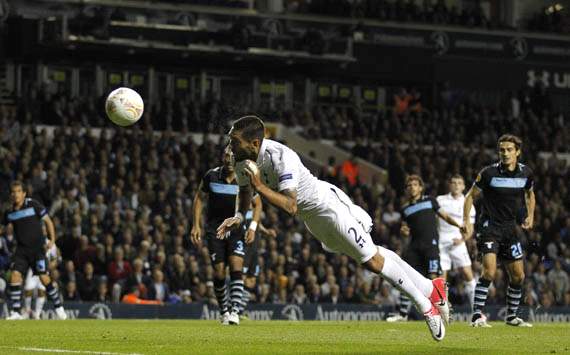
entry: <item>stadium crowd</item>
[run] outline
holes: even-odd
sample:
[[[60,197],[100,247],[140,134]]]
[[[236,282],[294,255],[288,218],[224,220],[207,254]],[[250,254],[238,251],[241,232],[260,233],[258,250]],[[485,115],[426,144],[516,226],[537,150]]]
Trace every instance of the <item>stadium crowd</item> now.
[[[45,203],[55,223],[63,262],[53,274],[62,289],[64,300],[119,302],[125,294],[135,290],[137,297],[162,303],[189,302],[216,303],[213,287],[213,270],[206,246],[195,248],[189,241],[192,199],[203,173],[220,162],[223,143],[208,139],[209,133],[225,133],[229,124],[222,104],[214,102],[201,105],[183,101],[178,105],[166,100],[151,109],[134,128],[114,130],[115,134],[98,137],[85,127],[108,125],[96,101],[83,101],[32,90],[19,103],[17,109],[0,106],[0,182],[3,207],[7,205],[9,181],[17,178],[27,183],[29,195]],[[527,260],[526,303],[546,308],[556,305],[570,305],[570,194],[566,182],[570,176],[570,167],[555,154],[570,137],[559,116],[524,108],[516,118],[512,112],[492,111],[463,104],[431,111],[431,116],[406,111],[399,115],[380,114],[365,122],[365,115],[329,107],[306,112],[280,112],[277,119],[290,125],[305,127],[305,132],[318,132],[317,137],[339,139],[341,130],[346,138],[361,137],[352,148],[355,155],[366,158],[389,171],[390,183],[366,186],[346,177],[335,159],[319,173],[320,177],[344,188],[356,203],[367,209],[374,220],[373,240],[401,253],[407,242],[399,236],[400,215],[398,210],[403,200],[403,182],[406,174],[419,173],[426,183],[426,192],[433,195],[447,193],[446,180],[452,173],[461,172],[469,187],[479,168],[496,160],[494,145],[499,133],[510,131],[522,136],[525,142],[523,161],[535,169],[537,208],[534,230],[526,234]],[[365,271],[346,256],[325,253],[319,244],[298,221],[266,205],[262,224],[277,231],[277,238],[261,237],[259,249],[260,276],[252,302],[295,303],[321,302],[395,304],[398,294],[388,283]],[[0,272],[5,273],[8,268],[13,237],[9,228],[0,237]],[[455,304],[469,304],[458,275],[451,273],[451,301]],[[500,272],[487,304],[504,304],[505,290],[504,275]],[[41,122],[58,126],[51,136],[46,130],[36,131],[26,124]],[[474,240],[468,243],[476,275],[480,270]],[[204,131],[204,144],[199,144],[185,134],[189,131]],[[546,160],[538,155],[539,150],[554,151]]]

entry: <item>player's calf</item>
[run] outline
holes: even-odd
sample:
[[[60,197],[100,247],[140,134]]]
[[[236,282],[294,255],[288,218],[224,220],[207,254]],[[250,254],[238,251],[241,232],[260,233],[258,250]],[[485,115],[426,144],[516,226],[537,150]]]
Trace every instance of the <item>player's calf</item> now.
[[[433,280],[432,279],[433,289],[430,299],[431,303],[437,308],[442,318],[446,324],[449,324],[450,312],[450,306],[447,295],[448,289],[445,279],[441,278],[437,278]]]

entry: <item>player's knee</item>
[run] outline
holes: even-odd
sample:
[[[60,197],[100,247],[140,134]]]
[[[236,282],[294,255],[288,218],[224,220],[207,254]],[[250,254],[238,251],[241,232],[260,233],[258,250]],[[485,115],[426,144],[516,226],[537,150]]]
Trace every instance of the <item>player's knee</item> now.
[[[365,261],[364,265],[368,270],[377,274],[381,272],[383,268],[384,264],[384,257],[378,253],[376,253],[373,257],[366,262]]]
[[[10,278],[10,283],[15,284],[22,283],[23,279],[22,280],[22,275],[21,273],[17,271],[13,271]]]
[[[484,269],[482,273],[482,277],[487,280],[491,281],[495,279],[496,273],[496,269]]]
[[[214,266],[214,277],[218,279],[225,279],[226,274],[225,273],[225,266],[223,263],[219,263]]]
[[[517,274],[513,274],[510,278],[510,283],[514,285],[522,285],[524,281],[525,277],[525,276],[524,272],[521,272]]]

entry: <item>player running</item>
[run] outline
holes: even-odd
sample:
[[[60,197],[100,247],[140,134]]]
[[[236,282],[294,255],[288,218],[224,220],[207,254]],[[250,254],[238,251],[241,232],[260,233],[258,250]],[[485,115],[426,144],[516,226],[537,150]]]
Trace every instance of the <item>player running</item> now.
[[[518,162],[521,153],[522,141],[519,137],[507,133],[499,138],[497,145],[500,161],[481,170],[465,199],[463,216],[467,238],[471,237],[473,230],[470,213],[474,199],[482,196],[482,209],[477,228],[478,249],[482,255],[482,274],[478,281],[475,291],[474,308],[471,325],[475,327],[490,327],[483,312],[490,284],[495,279],[498,257],[503,262],[509,278],[509,283],[507,291],[507,315],[505,320],[507,325],[523,327],[533,326],[518,317],[517,313],[522,296],[522,287],[524,280],[524,252],[521,243],[521,232],[519,224],[526,230],[530,230],[533,226],[535,202],[533,171],[528,167]],[[521,211],[526,212],[522,216]]]
[[[18,181],[13,181],[10,187],[10,195],[12,202],[12,208],[4,215],[4,225],[12,224],[17,245],[13,260],[9,289],[9,295],[11,302],[11,312],[7,320],[23,320],[21,313],[21,303],[23,275],[27,272],[28,268],[32,268],[34,274],[39,276],[40,281],[45,288],[50,299],[53,303],[58,319],[65,320],[67,316],[61,303],[59,292],[48,274],[46,255],[46,245],[49,250],[55,243],[56,234],[53,222],[47,213],[46,208],[37,201],[26,197],[23,184]],[[48,238],[47,245],[42,231],[42,221],[46,225]]]
[[[265,129],[263,121],[255,116],[245,116],[235,122],[229,134],[231,148],[236,157],[236,178],[239,185],[239,192],[237,199],[238,210],[234,216],[225,220],[217,229],[217,238],[225,238],[230,230],[242,225],[254,191],[275,206],[292,215],[299,215],[311,233],[320,240],[327,251],[346,253],[374,273],[379,274],[410,295],[425,318],[433,338],[439,342],[445,337],[445,324],[439,309],[449,312],[443,283],[434,282],[424,277],[402,260],[394,253],[373,243],[370,234],[372,223],[370,216],[361,208],[355,205],[346,194],[335,186],[315,178],[302,163],[298,155],[288,147],[270,139],[264,139]]]

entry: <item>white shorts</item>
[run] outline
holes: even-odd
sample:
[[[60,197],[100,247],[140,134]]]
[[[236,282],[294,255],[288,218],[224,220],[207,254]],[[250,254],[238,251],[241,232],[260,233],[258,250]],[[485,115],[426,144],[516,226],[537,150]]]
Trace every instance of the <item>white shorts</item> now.
[[[371,219],[363,209],[353,203],[347,195],[341,190],[329,184],[330,188],[327,191],[324,207],[316,214],[304,218],[305,225],[312,235],[322,242],[324,250],[330,252],[347,254],[358,262],[363,263],[371,259],[378,251],[369,233],[371,226]]]
[[[35,275],[33,275],[33,272],[29,268],[26,277],[24,289],[26,291],[31,291],[36,289],[45,291],[45,287],[41,282],[39,276]]]
[[[471,260],[465,243],[462,243],[456,246],[452,244],[439,244],[440,256],[440,263],[442,271],[448,271],[454,268],[460,268],[472,265],[471,264]]]

